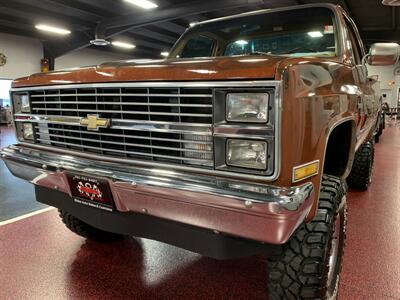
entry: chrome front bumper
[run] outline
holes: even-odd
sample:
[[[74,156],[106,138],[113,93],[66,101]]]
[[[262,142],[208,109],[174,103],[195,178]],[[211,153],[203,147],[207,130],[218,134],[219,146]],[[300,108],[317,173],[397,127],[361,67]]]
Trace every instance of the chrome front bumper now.
[[[60,154],[50,151],[45,151],[22,145],[14,145],[1,150],[1,156],[11,173],[36,185],[56,190],[71,195],[67,180],[66,173],[72,173],[108,179],[115,202],[116,209],[121,212],[136,212],[212,230],[218,232],[272,244],[281,244],[287,241],[294,231],[307,215],[312,205],[312,197],[313,187],[311,183],[289,188],[283,188],[206,175],[190,174],[162,169],[140,167],[136,166]]]

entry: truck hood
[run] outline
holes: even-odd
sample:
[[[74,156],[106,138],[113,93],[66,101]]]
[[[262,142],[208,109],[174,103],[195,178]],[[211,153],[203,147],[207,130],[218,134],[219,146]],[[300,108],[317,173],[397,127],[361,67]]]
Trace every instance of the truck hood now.
[[[106,63],[96,66],[85,67],[74,69],[63,70],[45,73],[40,73],[18,79],[13,82],[13,87],[21,87],[49,85],[112,82],[153,81],[181,81],[204,80],[229,80],[252,79],[270,79],[275,78],[276,71],[278,63],[287,58],[280,56],[255,55],[250,56],[242,56],[210,58],[182,59],[144,60],[131,60]]]

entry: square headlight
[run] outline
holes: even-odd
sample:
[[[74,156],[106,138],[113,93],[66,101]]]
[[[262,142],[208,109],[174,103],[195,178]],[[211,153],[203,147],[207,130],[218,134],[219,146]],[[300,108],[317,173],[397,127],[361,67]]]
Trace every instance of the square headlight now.
[[[228,93],[226,101],[226,117],[227,121],[239,122],[258,123],[266,123],[268,120],[268,107],[269,95],[266,93]]]
[[[30,113],[30,106],[29,95],[27,94],[14,94],[13,98],[14,102],[14,106],[16,114],[17,113]]]
[[[33,124],[31,123],[23,123],[23,136],[24,140],[34,140]]]
[[[241,140],[237,139],[228,139],[226,147],[226,164],[232,166],[254,169],[263,170],[267,168],[267,143],[263,141]]]

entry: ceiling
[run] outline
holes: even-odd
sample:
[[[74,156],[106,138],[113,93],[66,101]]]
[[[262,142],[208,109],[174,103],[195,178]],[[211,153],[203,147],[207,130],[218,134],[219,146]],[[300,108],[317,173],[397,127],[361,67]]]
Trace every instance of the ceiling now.
[[[160,6],[151,10],[145,10],[121,0],[0,0],[0,32],[39,38],[43,43],[46,57],[54,58],[76,49],[87,47],[95,47],[90,45],[90,40],[94,39],[96,28],[103,29],[104,37],[110,40],[121,40],[135,44],[136,48],[132,50],[120,50],[113,46],[96,47],[101,50],[124,53],[137,57],[160,57],[161,51],[168,51],[177,39],[187,27],[189,23],[264,8],[272,8],[303,4],[326,2],[340,4],[356,22],[366,45],[379,41],[386,42],[400,42],[400,7],[391,7],[383,6],[380,0],[334,0],[330,1],[296,0],[222,0],[215,1],[197,0],[151,0]],[[67,28],[72,31],[71,35],[60,37],[47,34],[37,31],[34,26],[38,23],[47,23]]]

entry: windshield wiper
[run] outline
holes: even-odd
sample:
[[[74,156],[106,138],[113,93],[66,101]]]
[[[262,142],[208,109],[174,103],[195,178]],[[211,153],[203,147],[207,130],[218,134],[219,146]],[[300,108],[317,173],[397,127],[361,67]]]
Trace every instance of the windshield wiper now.
[[[275,55],[270,53],[259,51],[253,51],[245,53],[242,55],[264,55],[273,56]]]

